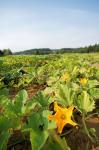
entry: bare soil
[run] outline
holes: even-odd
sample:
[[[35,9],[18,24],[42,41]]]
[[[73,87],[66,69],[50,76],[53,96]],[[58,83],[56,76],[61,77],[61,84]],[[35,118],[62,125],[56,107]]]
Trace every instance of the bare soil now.
[[[37,92],[38,92],[42,90],[47,86],[45,85],[35,85],[37,84],[33,85],[35,84],[30,84],[30,85],[23,88],[18,89],[16,88],[10,89],[10,96],[11,98],[15,98],[16,95],[20,90],[25,89],[27,91],[28,95],[29,98],[33,98],[31,97],[37,94]]]

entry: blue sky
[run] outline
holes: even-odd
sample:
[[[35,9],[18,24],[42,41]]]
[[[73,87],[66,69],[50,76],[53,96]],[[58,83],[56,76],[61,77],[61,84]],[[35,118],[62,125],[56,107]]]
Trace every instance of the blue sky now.
[[[84,46],[92,44],[99,43],[99,0],[0,0],[0,49],[9,48],[13,51],[17,51],[22,50],[34,48],[47,48],[45,47],[53,48],[74,47]]]

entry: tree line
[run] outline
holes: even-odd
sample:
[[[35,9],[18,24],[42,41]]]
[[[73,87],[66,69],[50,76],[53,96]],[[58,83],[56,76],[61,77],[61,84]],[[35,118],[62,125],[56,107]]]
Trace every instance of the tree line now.
[[[0,50],[0,56],[12,55],[12,51],[9,49],[2,49],[4,50]]]
[[[13,52],[9,49],[0,50],[0,56],[13,55],[29,55],[33,54],[37,55],[50,54],[55,54],[70,53],[92,53],[99,52],[99,44],[94,44],[96,45],[90,45],[85,47],[73,48],[67,48],[55,49],[43,48],[33,49],[22,51],[17,52],[13,53],[11,53]]]
[[[33,49],[22,51],[14,53],[17,55],[28,55],[33,54],[37,55],[50,54],[55,54],[70,53],[90,53],[99,52],[99,44],[94,44],[96,45],[90,45],[85,47],[73,48],[68,48],[54,49],[45,48]]]

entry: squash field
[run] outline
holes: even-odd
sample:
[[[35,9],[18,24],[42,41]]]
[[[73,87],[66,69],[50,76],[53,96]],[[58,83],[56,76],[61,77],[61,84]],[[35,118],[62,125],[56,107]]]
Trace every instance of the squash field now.
[[[30,55],[26,56],[22,55],[18,56],[10,56],[0,57],[0,150],[99,150],[99,53],[85,54],[68,54]]]

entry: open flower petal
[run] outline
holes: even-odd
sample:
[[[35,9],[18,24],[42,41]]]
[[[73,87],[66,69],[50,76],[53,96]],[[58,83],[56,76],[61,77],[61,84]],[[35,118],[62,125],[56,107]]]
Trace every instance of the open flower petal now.
[[[73,111],[74,107],[75,106],[70,106],[67,111],[68,111],[68,116],[72,116]]]
[[[69,108],[65,108],[58,106],[58,105],[55,101],[54,108],[55,106],[54,110],[57,112],[53,115],[49,115],[48,119],[51,120],[55,120],[57,125],[58,131],[58,133],[61,133],[64,127],[67,123],[73,125],[74,126],[78,124],[74,122],[71,120],[71,117],[73,112],[74,106],[70,106]]]

